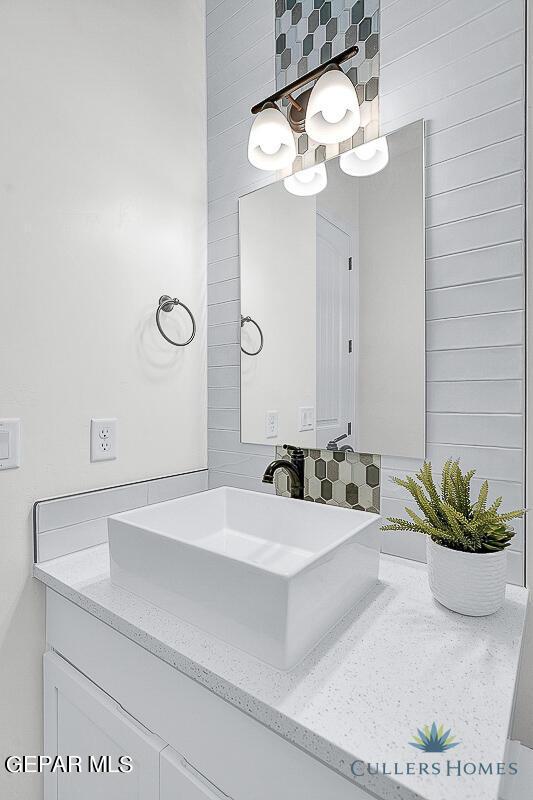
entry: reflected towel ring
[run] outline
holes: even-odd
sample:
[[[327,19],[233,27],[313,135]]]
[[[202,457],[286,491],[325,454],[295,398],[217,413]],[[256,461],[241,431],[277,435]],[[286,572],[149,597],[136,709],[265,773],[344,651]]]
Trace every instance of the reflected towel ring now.
[[[258,323],[249,316],[245,317],[241,315],[241,328],[248,322],[252,323],[257,329],[259,333],[260,337],[260,343],[259,347],[255,352],[251,352],[246,350],[241,346],[241,351],[250,356],[255,356],[259,354],[263,348],[264,340],[263,334],[261,329]]]
[[[196,329],[196,325],[194,317],[190,309],[183,303],[176,298],[172,298],[167,295],[164,295],[159,298],[159,304],[156,313],[156,323],[159,331],[165,340],[176,347],[183,347],[189,345],[195,337]],[[184,342],[175,342],[166,335],[161,326],[160,321],[160,317],[161,311],[168,313],[172,311],[176,306],[180,306],[185,309],[189,316],[192,324],[192,333],[188,340]]]

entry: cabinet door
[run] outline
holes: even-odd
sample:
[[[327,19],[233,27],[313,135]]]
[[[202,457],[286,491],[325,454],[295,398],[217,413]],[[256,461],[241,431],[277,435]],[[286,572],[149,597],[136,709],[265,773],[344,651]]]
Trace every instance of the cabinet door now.
[[[160,795],[160,800],[228,800],[228,796],[224,794],[197,772],[177,753],[170,746],[161,752]]]
[[[50,771],[44,772],[44,798],[48,800],[159,800],[159,755],[165,744],[161,739],[148,731],[127,714],[118,704],[75,669],[54,653],[46,653],[44,659],[44,751],[47,756],[76,756],[80,758],[79,772],[75,766],[71,772]],[[125,756],[130,757],[131,771],[120,771],[119,759]]]

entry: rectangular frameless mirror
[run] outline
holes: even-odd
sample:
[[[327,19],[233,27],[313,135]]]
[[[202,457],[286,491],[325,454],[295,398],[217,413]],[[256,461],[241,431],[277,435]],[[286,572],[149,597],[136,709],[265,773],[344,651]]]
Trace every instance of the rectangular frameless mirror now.
[[[359,452],[421,458],[425,456],[425,331],[424,130],[422,120],[386,135],[390,161],[379,172],[363,177],[349,175],[341,170],[339,157],[326,162],[327,186],[318,194],[300,197],[286,190],[283,179],[240,198],[239,211],[241,278],[241,436],[242,442],[281,445],[285,443],[310,448],[345,447]]]

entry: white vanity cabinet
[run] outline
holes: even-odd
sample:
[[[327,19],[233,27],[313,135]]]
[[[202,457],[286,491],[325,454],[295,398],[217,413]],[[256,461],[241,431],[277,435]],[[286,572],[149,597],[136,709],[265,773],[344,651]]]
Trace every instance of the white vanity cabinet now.
[[[160,754],[165,747],[165,743],[133,719],[117,704],[83,675],[53,652],[44,655],[44,754],[52,756],[75,756],[80,758],[79,766],[72,764],[72,771],[64,772],[60,770],[44,772],[44,800],[94,800],[95,796],[107,800],[157,800],[159,793]],[[130,762],[119,762],[126,754]],[[181,799],[182,795],[174,794],[174,798]]]
[[[47,588],[47,640],[50,650],[45,656],[45,754],[82,755],[84,773],[46,775],[44,800],[219,800],[367,800],[371,795],[187,676],[112,627],[55,592]],[[132,773],[96,775],[85,773],[88,756],[109,756],[115,769],[119,755],[131,756],[134,767]]]
[[[65,773],[60,769],[44,772],[44,800],[93,800],[96,796],[104,800],[227,800],[228,796],[222,793],[159,737],[149,731],[83,675],[56,654],[49,652],[44,655],[44,703],[45,721],[44,752],[50,756],[61,755],[66,766],[66,756],[75,756],[80,759],[79,766],[72,762],[71,771]],[[123,761],[126,753],[129,760]]]

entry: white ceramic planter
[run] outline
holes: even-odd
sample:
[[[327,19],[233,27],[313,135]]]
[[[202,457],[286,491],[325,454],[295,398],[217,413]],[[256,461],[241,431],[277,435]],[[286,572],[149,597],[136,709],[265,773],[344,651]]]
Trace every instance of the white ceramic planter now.
[[[471,616],[482,616],[494,613],[503,605],[505,595],[507,554],[505,550],[495,553],[466,553],[446,548],[434,542],[427,535],[427,561],[429,585],[436,600],[449,609],[459,613]]]

